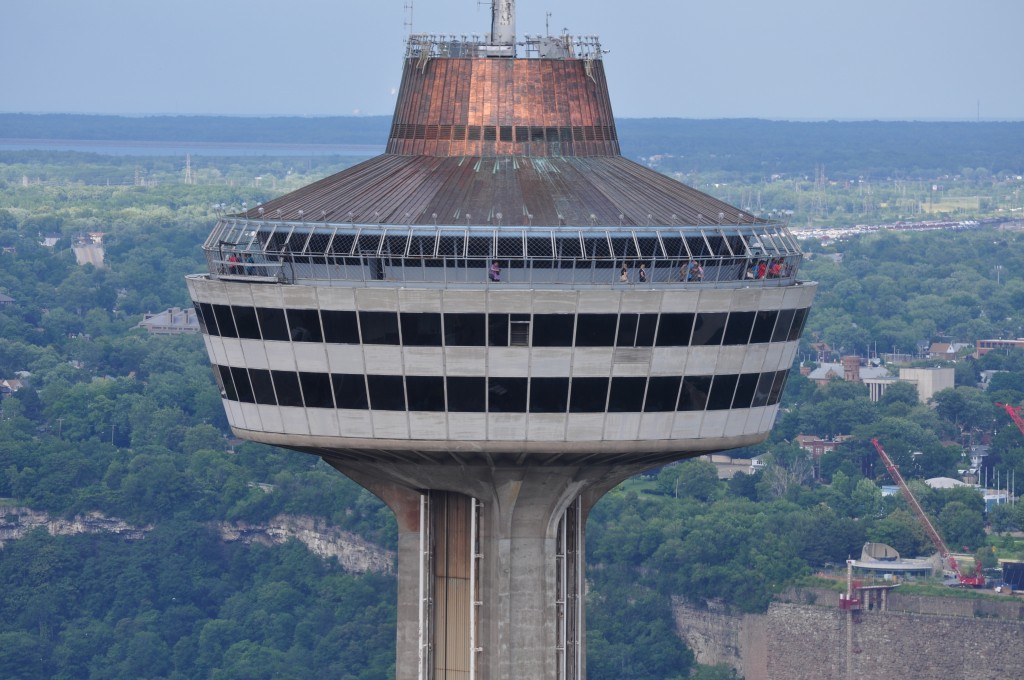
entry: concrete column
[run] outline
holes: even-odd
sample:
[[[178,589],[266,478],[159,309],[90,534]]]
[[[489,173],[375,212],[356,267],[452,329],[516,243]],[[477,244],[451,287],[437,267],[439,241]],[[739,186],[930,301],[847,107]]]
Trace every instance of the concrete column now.
[[[623,479],[639,471],[637,467],[538,467],[510,468],[390,465],[327,461],[384,500],[399,518],[398,615],[396,680],[417,680],[419,613],[419,497],[422,489],[461,494],[481,500],[479,596],[476,666],[478,680],[558,680],[560,657],[558,651],[557,530],[566,509],[578,496],[583,498],[583,518],[599,497]],[[577,670],[577,678],[586,677],[583,666]],[[459,633],[449,629],[447,634],[465,634],[468,642],[469,630]],[[582,636],[584,621],[577,621]],[[565,614],[576,616],[575,609]]]

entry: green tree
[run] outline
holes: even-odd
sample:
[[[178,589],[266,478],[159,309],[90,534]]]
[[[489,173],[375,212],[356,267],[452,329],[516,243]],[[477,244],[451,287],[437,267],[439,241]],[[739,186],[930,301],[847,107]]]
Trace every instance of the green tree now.
[[[868,539],[872,542],[887,544],[896,549],[902,556],[911,557],[934,552],[934,547],[929,540],[925,531],[915,517],[905,510],[897,509],[868,529],[867,533]]]
[[[862,478],[857,483],[851,495],[852,507],[856,517],[867,519],[875,519],[881,516],[884,509],[883,496],[878,486],[870,480]]]
[[[708,460],[700,458],[685,461],[667,466],[660,471],[657,478],[659,492],[678,498],[680,496],[689,496],[702,501],[709,501],[718,493],[721,487],[721,483],[718,478],[716,466]]]
[[[938,517],[938,525],[942,534],[951,550],[965,550],[972,551],[985,542],[984,521],[982,514],[957,501],[947,503]]]

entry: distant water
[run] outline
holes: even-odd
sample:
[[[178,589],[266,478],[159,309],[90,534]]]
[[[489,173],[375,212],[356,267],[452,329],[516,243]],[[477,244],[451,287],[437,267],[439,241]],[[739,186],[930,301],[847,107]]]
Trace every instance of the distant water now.
[[[383,153],[385,147],[376,145],[279,144],[186,142],[155,142],[112,140],[62,140],[40,139],[0,139],[0,151],[19,151],[32,150],[85,152],[116,156],[183,156],[187,154],[198,156],[365,156],[373,156]]]

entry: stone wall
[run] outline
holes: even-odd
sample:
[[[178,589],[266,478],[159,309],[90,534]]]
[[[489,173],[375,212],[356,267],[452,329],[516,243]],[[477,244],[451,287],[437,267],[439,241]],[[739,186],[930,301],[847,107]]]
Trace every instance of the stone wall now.
[[[979,680],[1020,677],[1020,645],[1024,637],[1024,622],[993,619],[968,619],[961,617],[873,611],[846,612],[833,608],[777,603],[770,606],[767,616],[768,636],[767,677],[791,680],[814,680],[855,678],[859,680],[891,680],[895,677]]]
[[[748,680],[893,680],[894,676],[912,680],[934,678],[974,680],[1019,677],[1021,644],[1024,640],[1024,606],[1019,599],[990,600],[890,595],[888,611],[845,612],[838,608],[838,595],[833,592],[790,591],[785,596],[786,601],[773,602],[766,614],[735,614],[719,603],[700,608],[677,599],[673,603],[678,633],[693,650],[698,661],[707,664],[727,663]]]
[[[694,653],[698,662],[710,665],[725,664],[733,668],[746,680],[768,680],[765,661],[768,653],[767,617],[763,615],[734,614],[725,606],[717,602],[708,602],[705,607],[698,607],[679,598],[673,598],[673,609],[677,632]]]

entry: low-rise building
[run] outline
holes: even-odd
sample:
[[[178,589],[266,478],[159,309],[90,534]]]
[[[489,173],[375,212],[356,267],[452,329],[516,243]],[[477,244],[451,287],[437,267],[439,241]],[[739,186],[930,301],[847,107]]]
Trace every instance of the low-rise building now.
[[[194,308],[184,308],[174,307],[157,313],[146,313],[143,320],[139,322],[138,327],[145,328],[150,334],[163,334],[167,335],[199,332],[200,328]]]
[[[994,339],[976,340],[975,356],[979,358],[991,351],[1001,349],[1024,349],[1024,338],[1016,339]]]
[[[944,389],[955,388],[955,370],[951,368],[901,368],[899,372],[899,381],[913,383],[917,388],[919,401],[926,404],[936,393]]]
[[[20,379],[4,379],[0,381],[0,398],[5,398],[19,391],[24,385],[24,384]]]
[[[816,459],[827,453],[834,451],[841,444],[846,440],[850,439],[850,435],[838,435],[831,439],[822,438],[815,435],[805,435],[801,434],[796,437],[796,443],[802,449],[809,452]]]

